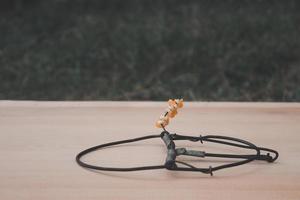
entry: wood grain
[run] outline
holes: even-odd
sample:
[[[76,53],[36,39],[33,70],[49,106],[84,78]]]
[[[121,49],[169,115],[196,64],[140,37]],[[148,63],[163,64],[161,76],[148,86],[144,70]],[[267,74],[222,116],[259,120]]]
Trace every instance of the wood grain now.
[[[158,170],[121,173],[89,171],[78,166],[74,159],[78,152],[91,146],[111,141],[137,137],[149,134],[160,133],[159,129],[154,128],[155,121],[163,111],[166,106],[165,102],[48,102],[23,101],[0,101],[0,155],[1,159],[0,168],[0,199],[6,200],[17,199],[120,199],[225,199],[300,199],[300,103],[192,103],[188,102],[167,129],[171,132],[193,135],[217,134],[237,137],[248,140],[258,145],[273,148],[279,151],[280,157],[276,163],[255,162],[242,166],[215,172],[213,177],[204,174],[192,172],[173,172],[165,170]],[[160,138],[147,141],[121,146],[117,148],[108,148],[85,157],[86,161],[96,164],[107,166],[136,166],[152,164],[163,164],[165,157],[165,148]],[[239,149],[196,143],[181,143],[192,148],[213,152],[234,151],[239,152]],[[218,160],[211,160],[206,158],[190,161],[203,166],[216,165],[222,162]]]

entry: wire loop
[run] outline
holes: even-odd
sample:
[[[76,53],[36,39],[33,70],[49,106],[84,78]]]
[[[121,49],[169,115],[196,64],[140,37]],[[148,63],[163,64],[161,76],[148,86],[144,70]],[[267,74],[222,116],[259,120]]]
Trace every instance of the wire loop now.
[[[166,169],[176,171],[190,171],[201,172],[207,174],[213,175],[213,172],[222,169],[229,168],[245,164],[251,162],[255,160],[261,160],[269,162],[274,162],[279,156],[278,152],[272,149],[262,147],[258,147],[250,142],[236,138],[225,136],[214,135],[198,136],[199,137],[174,134],[170,134],[168,131],[164,130],[161,134],[157,135],[150,135],[142,137],[132,139],[124,140],[113,142],[103,144],[92,147],[81,152],[76,156],[76,160],[79,165],[83,167],[96,170],[113,171],[122,171],[120,172],[129,171],[147,170],[160,169]],[[167,148],[167,157],[164,165],[159,165],[136,167],[123,168],[117,167],[105,167],[97,166],[85,163],[80,159],[85,155],[103,148],[116,145],[150,139],[159,137],[163,140]],[[247,149],[253,150],[257,153],[253,154],[238,154],[208,153],[203,151],[187,150],[184,148],[176,148],[175,142],[173,142],[177,140],[187,140],[195,142],[199,141],[203,144],[203,141],[215,143],[237,147]],[[206,168],[199,168],[192,165],[175,159],[179,156],[211,157],[226,158],[243,159],[236,162],[221,165],[214,167],[210,166]],[[186,167],[178,166],[176,163],[180,164]],[[262,154],[262,151],[267,153],[266,155]],[[270,153],[274,154],[273,158]]]

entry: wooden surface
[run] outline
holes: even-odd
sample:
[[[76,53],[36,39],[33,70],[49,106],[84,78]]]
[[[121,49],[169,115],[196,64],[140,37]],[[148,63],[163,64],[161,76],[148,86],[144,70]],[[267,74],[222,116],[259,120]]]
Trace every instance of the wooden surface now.
[[[300,104],[296,103],[187,103],[177,116],[168,127],[168,131],[183,134],[195,135],[218,134],[236,137],[248,140],[258,145],[279,150],[280,156],[276,163],[271,164],[259,161],[238,167],[215,172],[213,177],[204,174],[193,172],[173,172],[162,169],[158,170],[135,172],[95,172],[84,169],[77,165],[74,158],[79,151],[98,144],[118,140],[137,137],[149,134],[160,133],[159,129],[154,128],[154,122],[166,107],[166,103],[140,102],[46,102],[0,101],[0,155],[1,159],[0,168],[0,199],[6,200],[15,199],[98,199],[204,199],[300,199]],[[164,163],[165,157],[165,146],[159,138],[148,141],[121,146],[117,148],[108,148],[85,157],[84,160],[95,164],[110,165],[135,166]],[[189,148],[200,149],[210,152],[239,152],[238,149],[215,145],[195,143],[185,143]],[[220,160],[205,159],[189,160],[201,166],[205,166],[221,164]]]

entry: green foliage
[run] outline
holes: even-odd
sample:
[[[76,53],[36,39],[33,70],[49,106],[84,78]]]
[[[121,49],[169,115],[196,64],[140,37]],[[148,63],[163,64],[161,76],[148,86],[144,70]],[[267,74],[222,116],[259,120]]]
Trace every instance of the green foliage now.
[[[163,100],[173,97],[183,97],[188,100],[265,101],[300,101],[300,4],[296,1],[173,1],[73,0],[56,0],[50,1],[31,1],[28,5],[23,0],[22,9],[2,11],[0,22],[0,99],[84,100]]]

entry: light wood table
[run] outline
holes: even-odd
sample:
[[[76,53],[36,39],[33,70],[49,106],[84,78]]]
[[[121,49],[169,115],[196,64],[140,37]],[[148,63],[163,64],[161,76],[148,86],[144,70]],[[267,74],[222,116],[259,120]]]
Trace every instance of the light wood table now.
[[[281,155],[275,163],[268,163],[257,161],[234,168],[222,170],[215,172],[213,178],[205,174],[193,172],[174,172],[166,170],[157,170],[134,172],[95,172],[81,168],[75,161],[76,154],[83,149],[99,144],[122,139],[132,138],[155,133],[159,134],[160,130],[154,127],[155,121],[162,113],[166,106],[166,102],[46,102],[22,101],[0,101],[0,155],[1,159],[0,168],[0,200],[21,199],[52,199],[134,199],[138,200],[149,199],[278,199],[300,199],[300,103],[187,103],[168,127],[169,131],[181,134],[196,135],[216,134],[236,137],[250,141],[257,145],[277,149]],[[159,138],[108,149],[85,156],[83,160],[96,164],[107,166],[134,166],[163,164],[166,156],[165,146]],[[182,143],[190,148],[199,149],[211,152],[240,152],[239,149],[224,146],[198,143]],[[190,161],[201,166],[205,166],[221,164],[220,160],[204,158]]]

